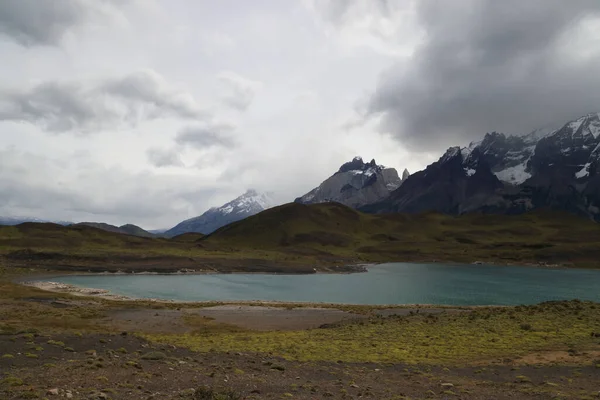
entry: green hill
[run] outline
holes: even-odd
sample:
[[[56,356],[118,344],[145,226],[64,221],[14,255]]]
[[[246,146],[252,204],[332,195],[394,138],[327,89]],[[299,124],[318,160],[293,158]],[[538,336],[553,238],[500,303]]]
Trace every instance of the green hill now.
[[[83,222],[73,225],[85,225],[89,226],[110,232],[143,237],[154,237],[155,235],[143,229],[138,226],[131,224],[127,224],[120,226],[120,227],[104,223],[90,222]]]
[[[565,213],[542,210],[526,214],[513,216],[472,214],[457,217],[435,213],[374,215],[361,213],[337,203],[318,204],[309,206],[293,203],[274,208],[222,228],[207,237],[204,242],[219,246],[253,249],[271,249],[292,254],[325,254],[360,261],[430,261],[434,260],[464,262],[480,261],[506,263],[538,263],[574,265],[589,267],[600,267],[600,226],[594,222]]]
[[[541,211],[515,216],[473,214],[456,217],[436,213],[376,215],[364,214],[337,203],[306,205],[292,203],[273,208],[221,228],[210,235],[186,234],[170,239],[153,237],[147,238],[111,232],[85,225],[64,226],[53,224],[26,223],[21,225],[0,227],[0,256],[9,264],[80,270],[141,270],[168,271],[181,268],[201,270],[242,271],[312,271],[313,267],[322,268],[360,263],[404,261],[425,262],[437,261],[470,263],[478,261],[508,264],[556,264],[568,266],[600,268],[600,226],[594,222],[563,213]]]

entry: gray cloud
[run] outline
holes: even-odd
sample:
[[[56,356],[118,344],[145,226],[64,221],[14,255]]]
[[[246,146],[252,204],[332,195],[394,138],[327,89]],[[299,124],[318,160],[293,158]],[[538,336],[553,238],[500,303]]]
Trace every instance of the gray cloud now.
[[[0,150],[0,215],[18,215],[70,221],[101,221],[115,224],[134,223],[149,228],[169,227],[191,215],[198,215],[211,205],[210,200],[221,188],[214,182],[200,180],[196,177],[181,175],[160,175],[144,171],[135,173],[119,168],[106,168],[91,162],[86,158],[79,160],[75,156],[65,160],[58,160],[10,149]]]
[[[233,126],[226,124],[213,124],[215,125],[195,126],[187,127],[181,130],[177,135],[175,140],[177,144],[184,146],[189,146],[198,149],[204,149],[214,147],[221,147],[230,148],[235,146],[235,141],[230,134],[235,130]]]
[[[65,82],[59,81],[42,83],[28,89],[0,91],[0,121],[11,121],[32,123],[50,132],[62,132],[75,131],[79,133],[87,133],[109,128],[117,128],[124,125],[133,126],[143,120],[173,117],[199,120],[208,118],[208,114],[198,106],[190,94],[174,88],[159,75],[151,70],[144,70],[119,78],[110,78],[97,82]]]
[[[564,1],[560,0],[501,1],[489,0],[438,1],[424,0],[418,2],[418,19],[427,34],[424,43],[417,48],[410,63],[400,63],[383,73],[375,90],[367,101],[366,117],[381,117],[381,131],[394,135],[406,147],[416,151],[438,150],[449,145],[460,144],[494,130],[510,133],[525,133],[538,127],[561,121],[600,109],[600,76],[597,71],[600,64],[600,44],[594,31],[599,23],[600,2],[593,0]]]
[[[221,98],[226,105],[239,111],[245,111],[252,103],[258,90],[260,90],[262,83],[257,81],[250,80],[232,72],[226,71],[219,73],[217,78],[227,87],[226,94]]]
[[[113,10],[113,5],[128,3],[124,0],[120,1],[110,0],[99,1],[95,0],[68,0],[50,1],[28,0],[0,0],[0,34],[5,36],[24,46],[58,46],[65,35],[74,28],[96,18],[109,16]]]
[[[147,151],[147,156],[150,163],[156,167],[168,167],[170,166],[181,167],[185,166],[180,156],[179,152],[175,149],[170,149],[152,148]]]
[[[66,31],[78,24],[87,17],[87,10],[83,1],[72,0],[50,1],[26,0],[0,0],[0,33],[8,36],[20,44],[25,46],[40,45],[57,45]]]

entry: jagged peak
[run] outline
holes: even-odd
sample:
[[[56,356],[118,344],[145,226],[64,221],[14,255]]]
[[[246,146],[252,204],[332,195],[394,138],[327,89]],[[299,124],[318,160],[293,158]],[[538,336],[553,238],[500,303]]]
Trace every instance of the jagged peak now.
[[[459,146],[454,146],[449,148],[448,148],[444,154],[439,160],[440,162],[444,162],[449,160],[455,157],[461,153],[461,147]]]
[[[363,160],[361,156],[356,156],[350,161],[343,164],[336,173],[342,173],[352,171],[365,171],[371,168],[385,169],[384,165],[377,165],[377,164],[374,158],[370,162],[366,163]]]
[[[407,168],[405,168],[402,174],[402,181],[406,180],[410,175],[410,173]]]

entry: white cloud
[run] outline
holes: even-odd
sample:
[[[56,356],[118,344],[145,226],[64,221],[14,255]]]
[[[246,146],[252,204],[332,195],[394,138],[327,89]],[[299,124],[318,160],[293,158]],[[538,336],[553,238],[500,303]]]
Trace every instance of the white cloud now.
[[[230,71],[222,71],[216,77],[225,85],[225,93],[222,98],[224,103],[229,106],[240,111],[245,111],[252,103],[256,94],[262,87],[262,82],[252,80]]]

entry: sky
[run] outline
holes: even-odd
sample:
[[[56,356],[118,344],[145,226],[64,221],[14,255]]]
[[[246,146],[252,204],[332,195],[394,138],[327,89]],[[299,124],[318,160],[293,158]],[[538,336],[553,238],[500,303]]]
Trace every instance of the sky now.
[[[98,221],[116,224],[134,223],[148,229],[166,228],[233,199],[250,188],[272,192],[280,203],[288,202],[312,189],[356,155],[400,170],[418,171],[437,159],[448,146],[465,145],[491,131],[519,134],[562,123],[587,113],[600,111],[600,2],[596,0],[353,0],[221,0],[0,0],[0,215],[75,221]]]

